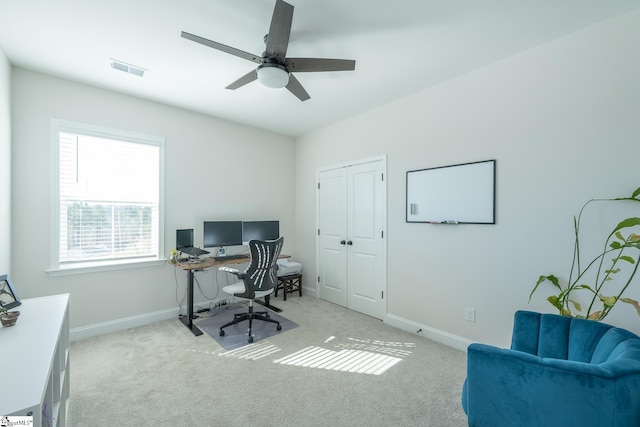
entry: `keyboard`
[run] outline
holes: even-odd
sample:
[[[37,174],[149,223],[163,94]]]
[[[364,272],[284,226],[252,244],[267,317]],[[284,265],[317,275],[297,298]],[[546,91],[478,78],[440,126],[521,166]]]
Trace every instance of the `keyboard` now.
[[[217,261],[230,260],[234,260],[249,259],[249,256],[246,254],[235,254],[233,255],[218,256],[212,257]]]

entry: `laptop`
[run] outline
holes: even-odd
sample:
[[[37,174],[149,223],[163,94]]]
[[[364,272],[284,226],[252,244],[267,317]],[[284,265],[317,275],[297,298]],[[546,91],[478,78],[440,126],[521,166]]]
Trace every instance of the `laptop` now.
[[[196,257],[207,254],[210,252],[193,246],[194,239],[193,238],[193,229],[177,229],[176,232],[176,250],[185,254]]]

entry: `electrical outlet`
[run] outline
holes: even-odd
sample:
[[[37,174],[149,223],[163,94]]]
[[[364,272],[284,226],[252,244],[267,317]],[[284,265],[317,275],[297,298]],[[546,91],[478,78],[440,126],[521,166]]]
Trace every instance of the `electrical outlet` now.
[[[473,308],[467,307],[466,309],[465,316],[465,320],[471,322],[475,322],[476,318],[476,310]]]
[[[229,304],[229,300],[227,298],[223,298],[218,300],[213,303],[215,309],[216,308],[221,307],[226,305]]]

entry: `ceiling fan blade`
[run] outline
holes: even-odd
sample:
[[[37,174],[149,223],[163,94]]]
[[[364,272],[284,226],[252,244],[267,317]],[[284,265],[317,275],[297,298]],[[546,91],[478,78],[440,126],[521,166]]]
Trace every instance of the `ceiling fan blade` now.
[[[226,87],[226,89],[234,90],[247,84],[252,82],[257,79],[257,75],[256,70],[252,70]]]
[[[187,39],[204,45],[230,54],[259,64],[262,63],[262,57],[241,50],[216,42],[182,31],[180,36]]]
[[[281,63],[285,59],[289,41],[294,9],[292,5],[280,0],[276,0],[276,2],[269,30],[266,40],[265,56],[276,60]]]
[[[311,58],[287,58],[284,63],[285,67],[291,72],[302,72],[335,71],[350,71],[355,69],[355,60],[333,59]]]
[[[297,79],[291,74],[289,74],[289,81],[286,87],[289,91],[297,97],[301,101],[305,101],[311,98],[309,95]]]

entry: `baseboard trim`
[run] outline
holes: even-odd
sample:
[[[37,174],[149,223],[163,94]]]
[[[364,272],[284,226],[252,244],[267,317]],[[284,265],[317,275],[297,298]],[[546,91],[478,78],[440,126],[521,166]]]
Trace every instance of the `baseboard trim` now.
[[[173,318],[178,318],[179,314],[186,314],[187,310],[187,306],[183,304],[181,312],[178,307],[174,308],[157,311],[114,320],[70,329],[70,339],[71,341],[100,335],[149,324]],[[199,308],[213,307],[215,303],[218,303],[226,300],[228,304],[232,302],[232,297],[228,295],[212,300],[198,301],[194,302],[194,314]]]
[[[383,320],[383,321],[391,326],[404,330],[408,332],[456,349],[466,352],[469,345],[474,342],[465,338],[443,331],[415,322],[406,319],[392,314],[387,314]]]
[[[73,341],[100,335],[149,324],[160,321],[178,317],[179,309],[175,308],[123,318],[81,327],[70,329],[70,340]]]
[[[307,295],[316,298],[318,298],[317,290],[318,289],[309,287],[310,288],[304,287],[303,288],[303,295]]]
[[[179,309],[175,308],[163,310],[90,325],[71,329],[70,332],[70,340],[73,341],[145,325],[173,318],[177,318],[179,314]],[[474,341],[446,332],[391,314],[386,314],[383,319],[384,323],[408,332],[459,350],[467,352],[467,347]],[[303,289],[303,294],[315,297],[317,297],[316,289]],[[210,304],[207,302],[194,303],[194,306]]]

